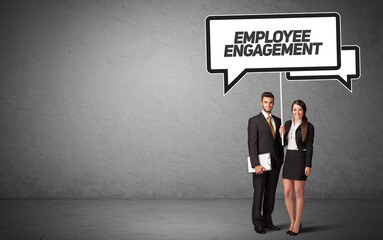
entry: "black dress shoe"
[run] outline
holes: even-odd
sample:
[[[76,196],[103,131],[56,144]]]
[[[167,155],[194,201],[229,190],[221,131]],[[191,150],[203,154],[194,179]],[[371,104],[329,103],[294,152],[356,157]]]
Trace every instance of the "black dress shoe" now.
[[[272,230],[280,230],[280,228],[275,226],[276,225],[270,224],[272,225],[266,225],[265,228],[268,228]]]
[[[285,233],[287,234],[291,234],[292,232],[293,231],[289,230]]]
[[[257,233],[262,234],[266,234],[266,232],[264,228],[260,226],[255,226],[254,229]]]

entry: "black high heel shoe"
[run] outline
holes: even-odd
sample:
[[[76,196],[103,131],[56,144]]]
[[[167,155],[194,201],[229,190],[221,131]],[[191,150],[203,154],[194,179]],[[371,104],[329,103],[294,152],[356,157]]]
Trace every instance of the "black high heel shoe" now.
[[[302,226],[302,222],[300,225],[299,232],[297,233],[294,232],[289,230],[288,233],[290,231],[289,235],[291,236],[295,236],[299,234],[301,230]]]

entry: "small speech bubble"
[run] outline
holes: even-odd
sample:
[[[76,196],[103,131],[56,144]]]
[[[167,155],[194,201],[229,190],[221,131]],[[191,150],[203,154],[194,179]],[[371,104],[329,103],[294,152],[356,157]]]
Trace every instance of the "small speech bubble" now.
[[[358,46],[342,46],[341,55],[341,60],[342,64],[341,68],[337,70],[317,71],[306,71],[294,72],[286,73],[286,78],[289,80],[299,80],[303,81],[322,80],[320,81],[327,80],[332,80],[336,79],[345,87],[352,93],[352,79],[356,79],[360,78],[360,50]]]
[[[238,15],[210,16],[206,18],[207,69],[209,73],[224,73],[224,95],[248,72],[280,72],[301,71],[336,70],[341,67],[340,18],[339,13],[303,13],[301,14],[279,14],[257,15]]]

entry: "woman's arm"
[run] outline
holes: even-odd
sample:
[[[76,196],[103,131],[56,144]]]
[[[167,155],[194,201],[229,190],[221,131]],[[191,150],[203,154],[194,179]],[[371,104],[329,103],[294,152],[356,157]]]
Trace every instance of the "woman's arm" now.
[[[280,138],[279,140],[281,144],[282,133],[283,134],[284,142],[285,143],[281,146],[283,147],[287,146],[287,135],[290,128],[289,122],[287,120],[284,125],[280,126],[279,132],[280,134]]]
[[[313,147],[314,137],[314,128],[312,124],[308,123],[308,129],[306,143],[306,167],[307,167],[311,168],[312,166]]]

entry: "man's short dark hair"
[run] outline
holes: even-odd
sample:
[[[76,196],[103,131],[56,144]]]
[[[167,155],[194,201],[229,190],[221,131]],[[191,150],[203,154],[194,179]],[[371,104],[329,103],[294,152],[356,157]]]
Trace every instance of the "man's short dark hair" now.
[[[264,97],[266,97],[273,98],[274,100],[274,95],[270,92],[263,92],[261,96],[261,102],[262,102]]]

